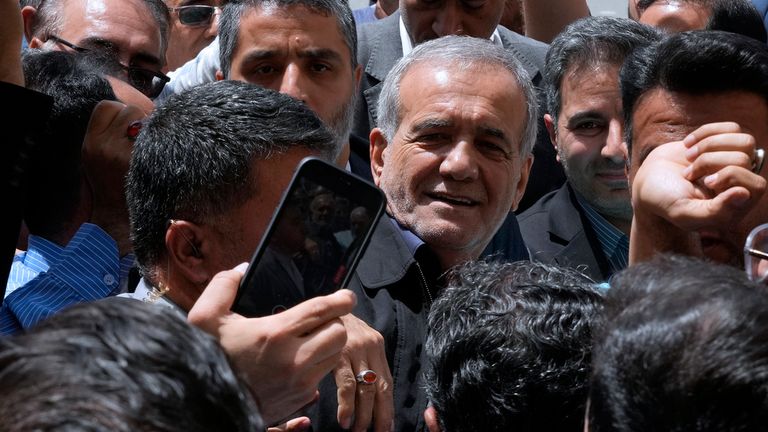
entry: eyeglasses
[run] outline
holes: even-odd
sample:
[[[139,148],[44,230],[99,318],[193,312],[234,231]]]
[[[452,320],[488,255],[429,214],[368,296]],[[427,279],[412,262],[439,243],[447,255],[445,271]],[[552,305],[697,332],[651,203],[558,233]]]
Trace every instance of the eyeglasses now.
[[[215,13],[221,9],[219,7],[206,5],[190,5],[188,6],[182,6],[170,9],[171,11],[177,13],[180,23],[189,26],[200,26],[209,25]]]
[[[764,282],[768,277],[768,223],[757,226],[751,231],[747,238],[744,248],[744,255],[745,269],[750,279],[756,282]]]
[[[166,83],[170,81],[170,78],[161,72],[142,68],[134,66],[129,66],[116,62],[126,73],[128,83],[145,95],[150,98],[154,98],[160,95]],[[48,39],[61,44],[79,53],[85,53],[94,51],[94,49],[81,47],[54,35],[49,35]]]

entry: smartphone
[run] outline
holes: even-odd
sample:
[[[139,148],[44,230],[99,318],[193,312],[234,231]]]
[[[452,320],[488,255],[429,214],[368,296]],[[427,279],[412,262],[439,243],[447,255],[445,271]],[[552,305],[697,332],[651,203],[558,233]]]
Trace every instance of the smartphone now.
[[[382,191],[372,184],[325,161],[310,157],[301,161],[242,279],[232,310],[246,317],[258,317],[278,313],[312,297],[328,294],[348,284],[378,222],[384,211],[386,199]]]

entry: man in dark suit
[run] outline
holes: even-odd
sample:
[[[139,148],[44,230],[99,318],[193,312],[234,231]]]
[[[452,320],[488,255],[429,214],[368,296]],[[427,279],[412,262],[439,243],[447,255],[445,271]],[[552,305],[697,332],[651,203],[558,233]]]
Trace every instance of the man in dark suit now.
[[[577,267],[596,281],[603,281],[616,271],[626,267],[628,256],[628,237],[633,214],[625,170],[626,150],[622,138],[623,123],[620,91],[618,83],[619,71],[625,57],[633,50],[660,38],[660,34],[651,28],[630,20],[591,16],[571,24],[553,41],[548,54],[543,86],[547,94],[548,108],[544,121],[568,180],[559,190],[550,193],[519,216],[523,237],[533,260]]]
[[[373,127],[377,126],[377,104],[382,82],[397,60],[411,51],[413,47],[425,41],[448,35],[463,35],[487,39],[511,51],[522,64],[537,86],[540,81],[548,45],[510,31],[499,24],[504,8],[504,0],[487,0],[477,7],[464,0],[448,0],[441,2],[428,2],[424,0],[401,0],[398,12],[376,22],[358,28],[358,62],[363,68],[359,92],[359,98],[352,133],[366,138]],[[519,206],[520,211],[525,209],[546,193],[560,186],[565,179],[561,167],[555,162],[555,153],[544,130],[541,127],[534,151],[535,160],[527,190]]]

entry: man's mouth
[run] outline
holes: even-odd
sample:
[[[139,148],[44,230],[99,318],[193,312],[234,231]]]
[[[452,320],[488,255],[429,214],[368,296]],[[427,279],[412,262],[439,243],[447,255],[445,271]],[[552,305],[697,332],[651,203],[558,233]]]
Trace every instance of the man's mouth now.
[[[434,200],[444,202],[456,206],[476,206],[479,202],[470,198],[465,197],[457,195],[448,194],[440,192],[431,192],[426,194],[430,198]]]

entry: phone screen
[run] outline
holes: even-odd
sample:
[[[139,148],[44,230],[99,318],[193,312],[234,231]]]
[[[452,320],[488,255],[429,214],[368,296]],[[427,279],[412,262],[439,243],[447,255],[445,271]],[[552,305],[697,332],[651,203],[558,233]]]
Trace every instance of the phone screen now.
[[[302,161],[245,274],[232,310],[245,316],[262,316],[278,313],[312,297],[329,294],[347,284],[378,220],[383,212],[385,199],[383,193],[373,185],[355,176],[318,159],[309,158]]]

